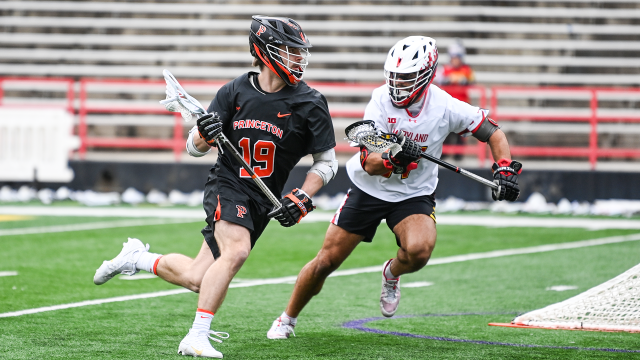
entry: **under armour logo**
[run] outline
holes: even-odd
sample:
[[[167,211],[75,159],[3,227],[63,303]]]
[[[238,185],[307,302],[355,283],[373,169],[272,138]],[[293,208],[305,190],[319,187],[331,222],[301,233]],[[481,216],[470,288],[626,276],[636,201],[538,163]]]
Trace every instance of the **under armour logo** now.
[[[244,218],[244,214],[248,213],[245,207],[240,205],[236,205],[236,207],[238,211],[237,217],[242,218]]]
[[[408,119],[409,122],[412,122],[417,123],[417,118],[416,120]]]

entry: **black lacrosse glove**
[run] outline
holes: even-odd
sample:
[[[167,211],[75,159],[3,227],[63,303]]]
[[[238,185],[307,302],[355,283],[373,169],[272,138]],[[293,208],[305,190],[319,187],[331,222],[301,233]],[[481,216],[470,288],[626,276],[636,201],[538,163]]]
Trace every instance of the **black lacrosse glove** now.
[[[290,227],[300,222],[302,218],[316,208],[307,194],[302,190],[296,188],[280,200],[282,206],[276,209],[274,208],[268,215],[269,218],[274,218],[279,221],[283,227]]]
[[[518,176],[522,170],[522,164],[517,161],[513,161],[505,159],[502,159],[493,164],[492,168],[494,180],[494,183],[498,185],[498,189],[492,190],[492,198],[496,201],[506,200],[512,202],[517,200],[520,194],[520,190],[518,184]]]
[[[211,146],[215,146],[215,141],[222,131],[222,122],[218,114],[214,112],[214,113],[205,115],[201,117],[197,120],[197,125],[199,134],[201,138],[205,140],[207,144]]]
[[[415,161],[419,159],[422,152],[419,144],[405,136],[401,132],[395,136],[395,141],[400,145],[402,149],[394,155],[388,150],[381,154],[385,167],[392,169],[394,174],[403,174],[418,167]],[[384,133],[382,137],[385,137]]]

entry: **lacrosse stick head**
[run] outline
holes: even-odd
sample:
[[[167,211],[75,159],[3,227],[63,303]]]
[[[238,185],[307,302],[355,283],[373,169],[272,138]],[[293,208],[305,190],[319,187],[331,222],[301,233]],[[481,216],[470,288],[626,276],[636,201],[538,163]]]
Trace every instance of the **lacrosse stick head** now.
[[[173,75],[169,71],[165,69],[163,73],[166,83],[166,99],[159,102],[164,105],[167,110],[173,112],[179,112],[185,121],[189,121],[193,119],[197,119],[203,115],[207,114],[207,112],[198,100],[189,95],[182,87]]]
[[[370,151],[380,153],[390,150],[393,157],[397,152],[401,151],[401,146],[396,141],[396,136],[393,134],[383,134],[375,128],[375,123],[371,120],[361,120],[363,121],[358,121],[346,127],[345,131],[347,139],[360,145],[360,146],[364,146]]]

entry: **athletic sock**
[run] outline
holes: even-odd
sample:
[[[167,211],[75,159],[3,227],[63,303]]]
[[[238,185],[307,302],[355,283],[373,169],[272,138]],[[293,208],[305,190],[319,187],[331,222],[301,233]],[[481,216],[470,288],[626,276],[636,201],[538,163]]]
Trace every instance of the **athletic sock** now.
[[[160,258],[164,255],[153,253],[148,252],[144,251],[141,255],[139,259],[136,264],[136,269],[146,271],[157,275],[156,268]]]
[[[385,278],[388,280],[396,280],[399,278],[392,274],[391,269],[391,265],[392,261],[390,261],[387,265],[384,272]]]
[[[288,318],[291,325],[295,327],[295,326],[297,322],[297,318],[295,317],[291,317],[284,312],[283,312],[281,316],[281,318]]]
[[[197,308],[195,319],[191,328],[196,331],[206,331],[210,330],[211,322],[214,316],[214,313],[210,311],[199,308]]]

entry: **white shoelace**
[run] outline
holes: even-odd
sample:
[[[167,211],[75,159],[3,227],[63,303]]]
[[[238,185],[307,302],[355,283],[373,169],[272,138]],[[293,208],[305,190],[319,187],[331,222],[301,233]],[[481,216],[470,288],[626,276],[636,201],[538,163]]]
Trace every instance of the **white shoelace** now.
[[[279,332],[285,334],[289,331],[293,334],[294,338],[296,336],[294,330],[294,325],[288,324],[284,324],[280,318],[278,328]]]
[[[386,299],[393,301],[395,300],[397,295],[396,292],[397,281],[393,282],[393,283],[386,281],[384,285],[386,292]]]
[[[229,334],[225,332],[218,332],[210,330],[208,331],[207,332],[207,337],[210,339],[219,343],[223,343],[221,339],[227,339],[229,338]]]

